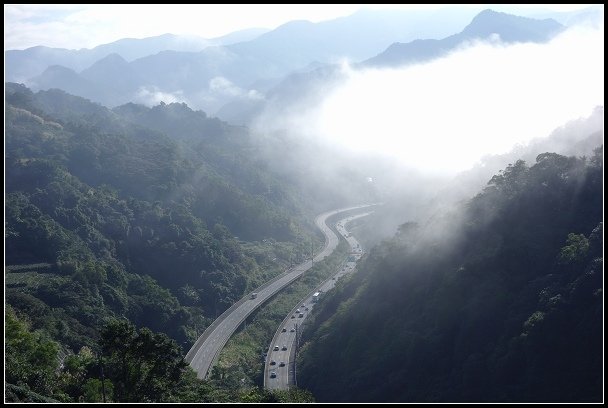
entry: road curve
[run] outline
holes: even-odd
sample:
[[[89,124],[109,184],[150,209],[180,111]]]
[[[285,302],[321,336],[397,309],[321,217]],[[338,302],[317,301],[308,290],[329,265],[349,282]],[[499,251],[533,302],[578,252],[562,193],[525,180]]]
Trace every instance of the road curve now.
[[[255,290],[257,297],[251,300],[251,294],[248,294],[233,305],[218,317],[200,336],[186,355],[185,360],[196,372],[198,378],[206,378],[209,374],[211,368],[216,362],[223,347],[242,322],[255,310],[275,294],[300,276],[306,271],[311,268],[313,263],[309,260],[303,263],[288,269],[281,275],[267,282]],[[344,208],[323,213],[316,217],[315,223],[325,236],[325,247],[313,258],[313,262],[320,261],[332,253],[338,244],[339,239],[325,223],[327,218],[338,213],[371,206],[376,204],[370,204]]]
[[[371,214],[371,211],[344,218],[336,223],[336,229],[347,241],[351,248],[351,254],[347,260],[340,265],[335,274],[322,283],[296,305],[281,323],[271,342],[265,361],[264,378],[264,387],[270,389],[288,389],[290,384],[294,384],[295,376],[295,353],[297,337],[301,335],[300,330],[301,324],[308,316],[314,305],[313,296],[315,292],[325,293],[334,287],[337,280],[341,276],[354,270],[356,260],[360,258],[363,252],[358,242],[345,228],[346,223]],[[333,233],[335,240],[339,238]]]

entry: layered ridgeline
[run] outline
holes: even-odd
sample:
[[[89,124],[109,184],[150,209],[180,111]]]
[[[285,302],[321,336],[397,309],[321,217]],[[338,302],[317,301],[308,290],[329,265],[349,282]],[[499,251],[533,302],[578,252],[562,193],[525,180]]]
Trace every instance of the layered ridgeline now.
[[[301,197],[256,159],[256,148],[246,132],[179,105],[161,105],[151,109],[129,104],[113,111],[55,89],[34,94],[21,85],[7,83],[6,88],[6,188],[5,275],[7,311],[7,382],[64,400],[76,400],[87,392],[81,387],[90,379],[93,394],[99,371],[90,367],[97,359],[85,351],[81,357],[88,362],[70,387],[57,383],[55,375],[67,356],[78,352],[84,346],[115,361],[144,361],[141,370],[120,378],[121,368],[108,368],[108,377],[116,376],[114,401],[167,400],[181,389],[162,375],[181,381],[180,355],[216,316],[250,290],[309,253],[311,240],[319,241],[300,206]],[[162,377],[163,390],[152,391],[154,374]],[[115,355],[122,352],[117,342],[124,342],[129,357],[122,360]],[[131,323],[113,324],[114,319],[126,319]],[[149,350],[140,350],[139,343],[151,345]],[[142,332],[129,325],[153,330]]]
[[[581,20],[596,18],[604,13],[601,9],[593,8],[569,12],[570,17],[549,12],[541,17],[554,17],[560,21],[518,17],[531,11],[512,7],[513,15],[468,7],[451,6],[436,10],[361,10],[351,15],[321,22],[291,21],[267,32],[253,29],[215,39],[166,35],[141,39],[124,39],[90,49],[72,50],[43,47],[34,47],[24,50],[7,50],[6,55],[6,80],[23,83],[36,90],[59,89],[113,107],[129,102],[155,104],[162,100],[181,101],[235,123],[242,123],[263,108],[265,101],[280,97],[297,78],[287,78],[293,75],[320,75],[314,72],[320,67],[331,67],[339,61],[364,62],[362,66],[393,66],[440,57],[466,41],[500,38],[503,42],[544,42],[563,28]],[[286,78],[287,84],[280,84]]]
[[[313,326],[304,332],[306,343],[300,355],[298,367],[298,384],[312,391],[318,401],[362,402],[497,401],[543,401],[547,402],[602,401],[603,265],[603,154],[600,146],[593,156],[585,158],[567,157],[552,153],[538,154],[535,163],[515,162],[492,178],[482,192],[463,206],[449,213],[439,214],[424,224],[409,223],[402,225],[395,237],[375,247],[363,261],[354,277],[317,305]]]

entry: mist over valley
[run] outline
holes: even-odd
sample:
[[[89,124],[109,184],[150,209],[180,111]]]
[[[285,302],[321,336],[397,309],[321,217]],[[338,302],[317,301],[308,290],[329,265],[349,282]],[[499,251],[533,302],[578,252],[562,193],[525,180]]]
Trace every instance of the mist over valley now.
[[[554,5],[353,6],[332,5],[251,5],[238,12],[234,5],[150,6],[148,22],[128,21],[141,6],[45,5],[5,5],[5,402],[277,402],[406,403],[603,402],[603,224],[604,50],[603,5],[562,7]]]

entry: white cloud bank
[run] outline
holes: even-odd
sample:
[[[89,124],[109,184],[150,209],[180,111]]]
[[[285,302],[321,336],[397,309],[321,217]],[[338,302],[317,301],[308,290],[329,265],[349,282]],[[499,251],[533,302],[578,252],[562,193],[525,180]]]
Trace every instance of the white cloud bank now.
[[[307,134],[316,134],[328,141],[359,151],[375,152],[399,158],[403,163],[425,171],[444,173],[468,169],[484,155],[504,153],[517,144],[522,144],[535,137],[542,137],[569,120],[589,115],[595,106],[603,104],[604,91],[603,23],[600,29],[572,28],[546,44],[518,44],[507,46],[480,42],[434,62],[397,69],[373,69],[357,71],[345,68],[348,80],[329,94],[319,106],[313,107],[300,118],[294,117],[292,123],[307,122]]]

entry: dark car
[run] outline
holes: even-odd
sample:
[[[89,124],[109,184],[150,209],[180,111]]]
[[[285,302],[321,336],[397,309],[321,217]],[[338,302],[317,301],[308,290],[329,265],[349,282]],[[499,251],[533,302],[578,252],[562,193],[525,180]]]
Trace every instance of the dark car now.
[[[285,345],[283,345],[281,350],[286,351],[287,350],[287,346]]]
[[[277,374],[276,376],[276,372],[271,372],[270,374],[270,378],[276,378]]]
[[[279,364],[280,367],[284,367],[285,366],[285,362],[282,362],[282,360]]]
[[[270,365],[276,365],[276,361],[272,360],[271,362],[270,360]]]

